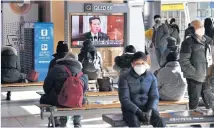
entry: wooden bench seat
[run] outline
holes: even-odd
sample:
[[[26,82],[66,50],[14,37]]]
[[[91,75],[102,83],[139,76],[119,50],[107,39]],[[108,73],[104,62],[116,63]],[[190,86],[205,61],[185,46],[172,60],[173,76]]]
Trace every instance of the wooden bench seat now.
[[[116,91],[113,91],[109,92],[86,92],[86,96],[88,97],[92,97],[103,96],[117,96],[118,94],[118,92]],[[42,90],[42,92],[35,92],[40,95],[44,95],[45,94]]]
[[[1,87],[20,87],[33,86],[43,86],[43,82],[31,82],[29,83],[15,83],[5,84],[1,84]]]

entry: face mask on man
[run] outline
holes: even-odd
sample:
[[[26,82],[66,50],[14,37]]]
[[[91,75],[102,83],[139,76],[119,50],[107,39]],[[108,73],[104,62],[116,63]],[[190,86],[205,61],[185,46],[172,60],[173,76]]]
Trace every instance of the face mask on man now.
[[[203,27],[202,27],[198,29],[197,29],[195,33],[200,37],[202,37],[204,35],[205,31]]]
[[[160,18],[156,18],[155,21],[156,24],[160,24],[161,23],[161,19]]]
[[[138,65],[134,66],[134,71],[140,76],[144,73],[145,73],[146,70],[149,69],[149,66],[145,65]]]

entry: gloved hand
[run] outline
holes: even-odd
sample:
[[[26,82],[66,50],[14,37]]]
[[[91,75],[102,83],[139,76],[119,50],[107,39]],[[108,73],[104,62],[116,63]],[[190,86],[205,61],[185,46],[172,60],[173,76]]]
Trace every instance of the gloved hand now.
[[[136,113],[137,116],[140,120],[141,121],[145,123],[148,123],[147,114],[146,112],[142,112],[139,108]]]
[[[151,117],[152,113],[152,109],[149,109],[146,114],[148,122],[150,122]]]

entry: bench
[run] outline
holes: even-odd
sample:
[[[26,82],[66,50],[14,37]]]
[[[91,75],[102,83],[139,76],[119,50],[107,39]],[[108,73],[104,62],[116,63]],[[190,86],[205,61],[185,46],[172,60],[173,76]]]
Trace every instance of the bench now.
[[[160,115],[164,121],[168,126],[171,125],[171,126],[176,125],[181,125],[188,124],[188,125],[192,124],[209,123],[213,123],[214,121],[214,115],[210,114],[212,115],[205,114],[203,113],[207,113],[208,110],[202,110],[205,112],[201,112],[201,110],[193,110],[189,111],[184,110],[186,111],[178,111],[170,112],[164,111],[166,112],[160,112]],[[121,113],[116,113],[118,114],[103,114],[102,117],[103,121],[104,121],[109,124],[113,127],[123,127],[127,126],[127,125],[123,119],[123,117]]]
[[[15,83],[5,84],[1,84],[2,93],[3,91],[7,91],[7,93],[6,100],[10,100],[11,98],[11,90],[17,90],[24,89],[25,91],[26,87],[42,87],[43,86],[43,82],[31,82],[29,83]]]
[[[58,112],[61,111],[68,112],[74,110],[83,110],[100,109],[106,109],[121,108],[121,105],[119,101],[118,100],[116,101],[112,101],[112,103],[104,104],[97,104],[92,102],[88,102],[91,104],[83,105],[83,107],[81,108],[72,108],[58,107],[50,105],[42,104],[36,105],[40,108],[41,112],[41,117],[43,120],[43,113],[45,112],[49,112],[51,113],[50,118],[53,119],[54,119],[54,113],[58,111]],[[176,105],[184,105],[188,104],[188,99],[186,99],[182,101],[161,101],[159,102],[159,106]],[[49,126],[51,124],[50,120],[49,122]],[[54,126],[53,122],[52,125],[53,126]]]
[[[117,101],[113,101],[112,103],[108,104],[100,104],[92,103],[85,105],[84,104],[82,108],[74,108],[58,107],[54,106],[45,104],[41,104],[35,105],[40,108],[41,114],[40,112],[41,119],[44,119],[44,112],[50,112],[50,117],[49,115],[50,120],[48,122],[48,126],[49,128],[51,124],[54,128],[55,127],[54,118],[57,112],[60,114],[60,112],[67,112],[65,113],[70,115],[66,115],[69,116],[71,115],[68,113],[69,111],[80,110],[89,110],[96,109],[94,110],[99,109],[105,109],[120,108],[120,105],[118,105]]]

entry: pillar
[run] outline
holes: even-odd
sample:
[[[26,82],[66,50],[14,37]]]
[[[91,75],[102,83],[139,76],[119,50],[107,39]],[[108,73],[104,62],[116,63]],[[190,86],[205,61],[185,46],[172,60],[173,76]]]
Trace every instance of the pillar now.
[[[144,7],[144,20],[145,30],[146,30],[150,28],[154,25],[154,21],[153,17],[156,15],[161,15],[161,2],[159,1],[146,1]]]

